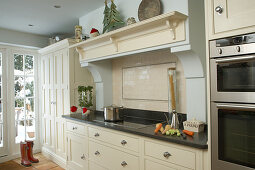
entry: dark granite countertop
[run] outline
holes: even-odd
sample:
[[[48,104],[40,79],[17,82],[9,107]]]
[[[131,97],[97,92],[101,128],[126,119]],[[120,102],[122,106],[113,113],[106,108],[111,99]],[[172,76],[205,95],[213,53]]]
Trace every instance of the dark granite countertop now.
[[[163,115],[156,117],[160,119],[152,119],[152,115],[156,115],[154,114],[148,114],[146,118],[139,116],[136,115],[134,118],[134,114],[126,115],[124,117],[124,122],[120,122],[114,123],[104,122],[103,112],[95,111],[97,112],[92,112],[88,115],[87,116],[80,114],[82,113],[77,113],[68,115],[64,115],[61,117],[68,119],[81,122],[84,123],[102,127],[112,129],[142,136],[160,140],[179,144],[196,148],[201,149],[206,149],[208,148],[207,141],[208,137],[207,136],[207,130],[204,132],[199,133],[195,133],[193,137],[188,136],[186,137],[188,138],[184,139],[182,137],[161,135],[163,134],[160,133],[156,134],[154,132],[156,123],[162,122],[166,122]],[[129,113],[135,111],[133,110],[129,111]],[[141,114],[139,115],[143,115],[145,114]]]

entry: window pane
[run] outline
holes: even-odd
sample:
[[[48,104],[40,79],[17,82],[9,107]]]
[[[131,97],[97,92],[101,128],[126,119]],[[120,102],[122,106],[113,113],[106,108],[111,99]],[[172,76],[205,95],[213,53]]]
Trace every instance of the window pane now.
[[[2,101],[0,99],[0,123],[4,122],[3,121],[3,117],[2,106]]]
[[[26,121],[26,132],[27,130],[26,139],[29,140],[34,140],[35,138],[35,119],[30,119]]]
[[[34,107],[34,99],[33,98],[29,98],[27,99],[26,100],[26,108],[27,114],[26,115],[26,119],[34,119],[35,118]]]
[[[23,75],[24,74],[23,69],[23,56],[24,55],[14,54],[14,75]]]
[[[25,130],[26,132],[25,125],[25,121],[23,120],[21,121],[14,121],[16,122],[15,125],[16,133],[16,137],[15,139],[16,143],[20,143],[21,141],[25,141]]]
[[[25,91],[26,97],[33,97],[34,95],[34,77],[26,77],[25,82],[26,82]]]
[[[24,77],[19,76],[15,76],[14,84],[15,88],[15,97],[22,98],[20,97],[24,97]]]
[[[25,119],[24,108],[24,99],[16,99],[15,102],[15,120],[24,120]]]
[[[3,147],[3,124],[0,123],[0,147]]]
[[[26,55],[25,58],[25,74],[29,75],[33,75],[34,71],[33,67],[34,69],[34,57],[32,56]]]

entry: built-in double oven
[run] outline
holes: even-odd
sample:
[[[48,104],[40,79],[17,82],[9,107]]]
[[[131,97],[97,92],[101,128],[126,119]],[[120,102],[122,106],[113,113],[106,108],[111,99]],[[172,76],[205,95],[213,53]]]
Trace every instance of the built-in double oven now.
[[[211,112],[212,146],[212,170],[249,170],[255,168],[255,34],[251,34],[247,35],[244,35],[216,40],[210,41],[210,54],[211,100]]]

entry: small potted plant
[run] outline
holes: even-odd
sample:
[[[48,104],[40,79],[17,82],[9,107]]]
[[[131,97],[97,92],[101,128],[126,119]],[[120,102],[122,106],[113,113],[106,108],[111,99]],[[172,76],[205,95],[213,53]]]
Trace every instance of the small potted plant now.
[[[92,93],[93,91],[93,87],[91,86],[78,86],[79,100],[79,105],[82,109],[84,114],[86,113],[88,114],[90,112],[91,108],[93,105],[92,99],[93,95]]]

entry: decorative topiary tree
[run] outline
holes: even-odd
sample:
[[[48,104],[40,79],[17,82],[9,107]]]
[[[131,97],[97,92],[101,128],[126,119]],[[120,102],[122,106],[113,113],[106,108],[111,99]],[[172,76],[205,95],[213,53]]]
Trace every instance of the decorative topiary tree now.
[[[93,88],[92,86],[78,86],[79,100],[79,106],[83,108],[84,107],[88,108],[92,106],[93,106],[92,99],[92,94],[93,96],[92,92]]]
[[[110,19],[109,18],[109,23],[105,28],[105,32],[106,30],[111,31],[120,27],[122,27],[125,23],[121,18],[120,14],[117,10],[116,8],[117,8],[115,4],[114,5],[114,0],[111,0],[111,5],[109,17]]]
[[[105,5],[104,14],[103,27],[104,25],[103,29],[103,33],[105,33],[106,30],[108,25],[109,25],[110,18],[109,14],[110,16],[110,9],[107,4],[107,0],[105,0]]]

